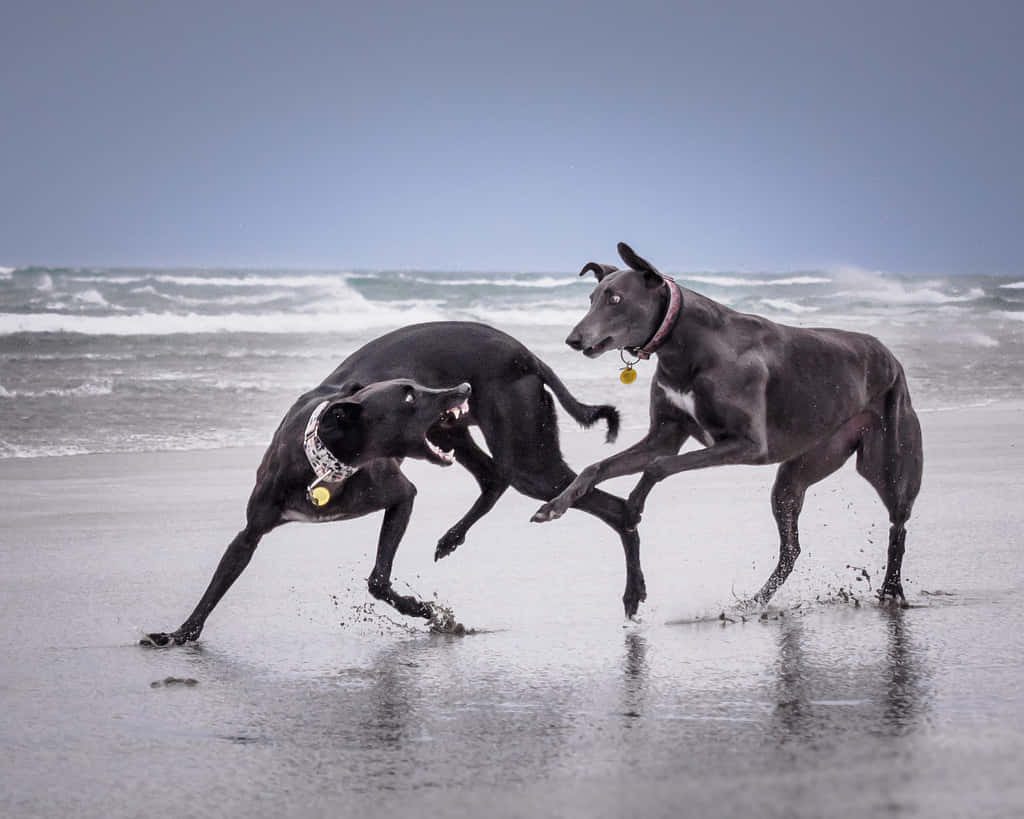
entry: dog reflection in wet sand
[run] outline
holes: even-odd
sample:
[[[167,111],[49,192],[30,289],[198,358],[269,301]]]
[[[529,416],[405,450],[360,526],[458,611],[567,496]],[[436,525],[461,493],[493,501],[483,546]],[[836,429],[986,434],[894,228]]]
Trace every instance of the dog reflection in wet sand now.
[[[533,515],[535,523],[556,519],[604,480],[624,475],[642,473],[628,500],[632,521],[638,523],[648,495],[657,483],[678,472],[731,464],[780,464],[770,499],[781,539],[778,564],[751,602],[764,606],[789,575],[800,552],[797,523],[807,488],[839,469],[855,453],[857,471],[874,487],[887,509],[891,523],[886,574],[877,596],[906,604],[901,578],[907,523],[922,480],[922,432],[912,405],[902,365],[880,341],[868,335],[827,328],[802,329],[779,324],[758,316],[742,314],[676,284],[622,242],[617,247],[627,269],[589,262],[580,273],[593,272],[599,282],[591,296],[591,308],[565,341],[590,358],[618,348],[644,359],[657,354],[657,368],[651,385],[649,433],[638,443],[583,470],[568,488]],[[688,437],[698,440],[705,448],[678,454]]]

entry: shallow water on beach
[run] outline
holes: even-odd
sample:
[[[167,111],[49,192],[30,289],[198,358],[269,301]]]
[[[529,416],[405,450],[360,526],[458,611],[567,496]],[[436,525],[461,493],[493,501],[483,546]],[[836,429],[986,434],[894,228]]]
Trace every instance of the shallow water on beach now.
[[[20,673],[7,674],[7,698],[24,730],[15,738],[6,728],[8,815],[137,815],[140,806],[195,816],[214,803],[231,815],[343,815],[346,808],[387,816],[404,810],[477,815],[483,810],[501,815],[671,815],[682,803],[699,815],[850,815],[878,811],[900,815],[986,815],[984,809],[1024,804],[1019,777],[1021,707],[1010,680],[1020,673],[1020,641],[1002,653],[977,648],[978,636],[994,616],[1019,634],[1022,620],[995,601],[898,612],[833,609],[738,627],[642,627],[526,633],[510,631],[467,638],[393,635],[354,647],[324,634],[315,646],[260,633],[225,647],[220,639],[177,651],[140,653],[130,646],[52,650],[49,659],[55,678],[46,691],[20,692]],[[151,688],[168,677],[198,681]]]
[[[174,627],[192,607],[239,520],[258,449],[74,458],[74,471],[54,469],[60,459],[9,460],[0,471],[0,619],[7,641],[0,676],[0,814],[7,816],[391,815],[694,816],[1012,816],[1024,810],[1019,761],[1024,753],[1024,603],[1018,502],[1024,471],[1012,437],[1022,413],[989,409],[925,417],[932,458],[907,542],[908,610],[879,609],[859,568],[875,583],[884,558],[884,516],[869,487],[847,468],[810,496],[803,518],[805,552],[767,616],[741,620],[734,602],[764,579],[776,549],[766,495],[773,471],[754,468],[711,471],[699,481],[678,480],[655,492],[641,531],[650,598],[636,624],[621,619],[622,556],[609,530],[579,514],[541,527],[525,522],[537,503],[509,494],[451,558],[433,564],[431,543],[473,495],[471,481],[455,471],[409,465],[421,495],[396,565],[397,587],[441,600],[477,635],[436,635],[371,601],[365,590],[379,519],[324,526],[290,525],[266,537],[251,565],[211,618],[198,645],[161,650],[138,647],[139,630]],[[572,462],[596,451],[586,432],[565,440]]]

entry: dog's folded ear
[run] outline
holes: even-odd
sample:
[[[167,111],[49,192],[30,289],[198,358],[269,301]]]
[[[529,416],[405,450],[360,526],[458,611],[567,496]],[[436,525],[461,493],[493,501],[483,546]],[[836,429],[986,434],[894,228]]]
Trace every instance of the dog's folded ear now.
[[[617,266],[604,264],[593,262],[589,262],[584,265],[579,274],[581,277],[589,272],[593,272],[598,282],[602,281],[605,276],[618,270]]]
[[[344,400],[333,404],[328,408],[327,412],[337,423],[339,427],[346,427],[355,424],[361,416],[362,412],[362,405],[356,401],[348,400]]]
[[[649,272],[661,276],[661,273],[649,262],[634,252],[630,246],[623,242],[619,242],[617,248],[620,256],[627,265],[632,269],[641,272]]]

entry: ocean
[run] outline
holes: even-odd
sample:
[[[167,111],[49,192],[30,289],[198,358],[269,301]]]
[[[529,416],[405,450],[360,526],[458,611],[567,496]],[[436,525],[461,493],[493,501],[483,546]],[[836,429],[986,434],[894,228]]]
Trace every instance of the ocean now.
[[[578,278],[573,271],[542,273],[90,268],[27,267],[0,271],[0,459],[134,451],[195,450],[266,443],[294,397],[318,382],[354,349],[390,329],[415,322],[450,319],[483,321],[513,334],[546,360],[583,400],[616,403],[624,411],[626,432],[645,429],[649,364],[641,364],[638,384],[623,386],[616,378],[621,362],[612,354],[591,362],[563,345],[563,338],[584,313],[593,278]],[[872,333],[882,339],[905,364],[916,406],[924,412],[983,405],[1020,396],[1024,377],[1024,283],[1019,276],[899,276],[850,268],[766,274],[671,272],[681,284],[737,309],[798,326],[832,326]]]

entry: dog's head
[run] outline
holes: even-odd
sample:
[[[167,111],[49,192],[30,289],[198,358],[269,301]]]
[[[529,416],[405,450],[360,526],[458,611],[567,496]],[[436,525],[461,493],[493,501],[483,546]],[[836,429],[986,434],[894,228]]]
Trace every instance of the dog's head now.
[[[590,296],[591,306],[586,316],[579,322],[566,339],[568,345],[590,357],[596,357],[611,349],[631,349],[643,347],[655,334],[663,318],[667,301],[662,274],[624,243],[618,243],[618,251],[628,269],[591,262],[584,266],[579,275],[593,272],[599,283]]]
[[[426,437],[429,429],[440,422],[452,422],[469,411],[470,384],[464,383],[452,388],[438,389],[427,388],[409,379],[392,379],[371,384],[327,407],[320,420],[319,437],[332,454],[347,465],[359,466],[377,458],[413,457],[446,467],[455,461],[453,453],[444,451]]]

